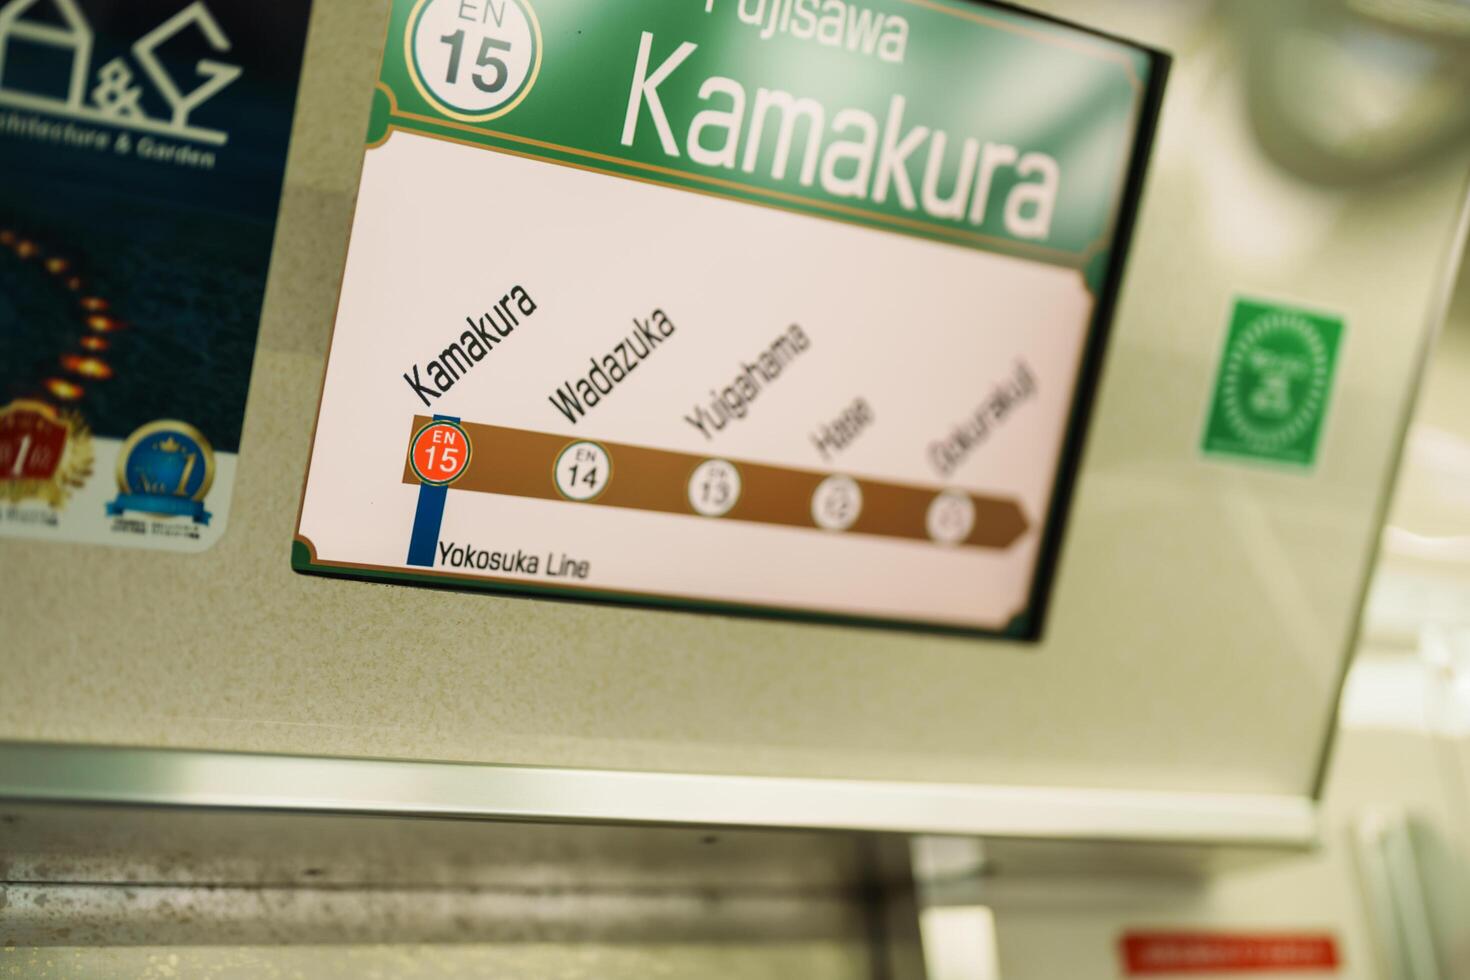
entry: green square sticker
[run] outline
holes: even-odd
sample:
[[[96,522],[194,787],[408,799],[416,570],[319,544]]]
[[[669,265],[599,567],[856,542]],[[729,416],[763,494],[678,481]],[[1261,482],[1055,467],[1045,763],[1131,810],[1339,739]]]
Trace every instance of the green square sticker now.
[[[1329,406],[1344,326],[1343,318],[1267,302],[1237,299],[1220,363],[1202,446],[1204,453],[1307,466],[1314,465]]]

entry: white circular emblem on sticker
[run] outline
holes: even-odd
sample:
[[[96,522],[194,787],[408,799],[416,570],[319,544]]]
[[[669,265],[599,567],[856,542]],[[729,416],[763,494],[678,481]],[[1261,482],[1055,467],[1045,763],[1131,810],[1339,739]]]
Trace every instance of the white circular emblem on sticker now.
[[[529,0],[420,0],[410,16],[404,53],[412,80],[421,95],[443,115],[462,121],[485,122],[509,112],[529,93],[539,72],[542,53],[542,40],[538,21]]]

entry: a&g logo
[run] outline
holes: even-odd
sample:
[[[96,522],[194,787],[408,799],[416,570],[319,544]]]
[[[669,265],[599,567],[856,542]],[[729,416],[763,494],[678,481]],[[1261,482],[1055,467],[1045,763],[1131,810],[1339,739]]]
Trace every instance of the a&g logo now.
[[[228,143],[229,133],[191,124],[190,114],[241,75],[239,66],[206,58],[198,61],[194,68],[201,81],[186,88],[168,70],[158,56],[158,49],[189,29],[197,30],[214,52],[229,52],[231,43],[203,0],[197,0],[141,37],[131,48],[131,55],[168,108],[168,118],[150,117],[139,103],[144,92],[126,58],[114,57],[92,73],[94,34],[74,0],[10,0],[0,5],[0,105],[8,106],[222,146]],[[64,98],[21,89],[6,80],[6,63],[16,47],[27,44],[58,49],[69,54],[69,75],[61,80],[66,92]],[[48,8],[55,14],[49,21],[39,15]]]

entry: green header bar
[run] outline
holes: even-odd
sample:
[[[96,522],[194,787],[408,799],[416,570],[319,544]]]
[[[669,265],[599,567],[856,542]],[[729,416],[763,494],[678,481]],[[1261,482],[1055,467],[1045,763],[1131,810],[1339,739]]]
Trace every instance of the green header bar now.
[[[1138,49],[1023,14],[957,0],[395,0],[369,142],[378,145],[396,128],[598,171],[1072,267],[1092,266],[1109,251],[1149,78],[1150,59]]]

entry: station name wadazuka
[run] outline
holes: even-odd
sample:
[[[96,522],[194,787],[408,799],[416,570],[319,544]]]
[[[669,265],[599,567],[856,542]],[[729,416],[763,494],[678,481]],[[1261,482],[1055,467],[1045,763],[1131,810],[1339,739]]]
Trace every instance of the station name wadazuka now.
[[[421,366],[416,364],[402,376],[413,393],[427,406],[450,391],[457,383],[511,336],[524,319],[529,319],[537,310],[537,305],[522,286],[516,285],[480,317],[466,316],[468,328],[456,339]]]

